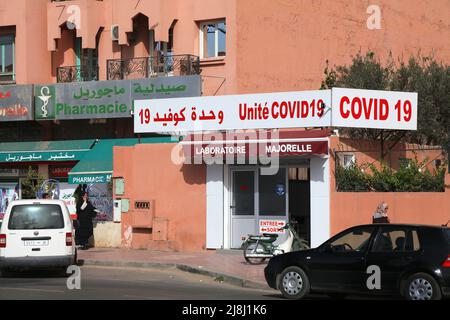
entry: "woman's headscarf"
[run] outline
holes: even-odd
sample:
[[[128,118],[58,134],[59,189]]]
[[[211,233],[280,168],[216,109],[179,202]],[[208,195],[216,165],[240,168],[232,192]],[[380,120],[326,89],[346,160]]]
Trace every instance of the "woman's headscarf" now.
[[[386,209],[388,206],[388,204],[387,203],[383,201],[378,206],[373,216],[375,217],[373,218],[377,218],[381,217],[386,216]]]

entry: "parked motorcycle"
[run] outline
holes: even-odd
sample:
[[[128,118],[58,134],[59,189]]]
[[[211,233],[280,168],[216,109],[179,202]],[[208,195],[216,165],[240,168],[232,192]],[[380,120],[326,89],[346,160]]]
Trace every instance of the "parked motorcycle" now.
[[[300,238],[294,229],[291,223],[286,223],[284,227],[280,228],[279,231],[286,230],[288,231],[288,237],[284,242],[278,245],[272,244],[278,239],[278,234],[272,234],[264,233],[261,235],[249,235],[242,246],[245,260],[251,264],[259,264],[263,262],[268,258],[281,254],[294,251],[306,250],[310,248],[306,240]]]

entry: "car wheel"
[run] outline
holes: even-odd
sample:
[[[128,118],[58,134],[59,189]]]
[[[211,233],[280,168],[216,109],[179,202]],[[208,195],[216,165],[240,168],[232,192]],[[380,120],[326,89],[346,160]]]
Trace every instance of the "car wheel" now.
[[[310,286],[309,279],[305,272],[301,268],[297,267],[289,267],[284,270],[279,278],[279,288],[284,297],[290,299],[301,299],[307,295],[310,290]]]
[[[404,287],[403,292],[404,297],[409,300],[441,300],[442,296],[440,288],[437,282],[433,277],[428,274],[424,273],[416,273],[408,278],[405,283]]]

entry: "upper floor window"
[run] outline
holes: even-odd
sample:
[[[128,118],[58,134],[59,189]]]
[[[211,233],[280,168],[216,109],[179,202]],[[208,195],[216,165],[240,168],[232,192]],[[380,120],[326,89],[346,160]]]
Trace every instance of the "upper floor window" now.
[[[200,58],[222,57],[226,55],[226,25],[225,20],[219,20],[219,21],[200,23]]]
[[[355,154],[351,153],[343,153],[345,154],[340,153],[339,152],[338,157],[339,162],[343,168],[348,168],[355,164],[356,164],[356,159]]]
[[[14,35],[0,35],[0,82],[10,82],[15,81],[15,77],[14,54]]]

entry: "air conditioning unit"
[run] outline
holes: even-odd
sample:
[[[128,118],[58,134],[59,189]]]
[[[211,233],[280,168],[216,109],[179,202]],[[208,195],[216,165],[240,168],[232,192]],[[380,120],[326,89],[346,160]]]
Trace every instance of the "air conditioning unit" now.
[[[117,25],[111,25],[111,35],[112,41],[118,41],[119,39],[119,26]]]

